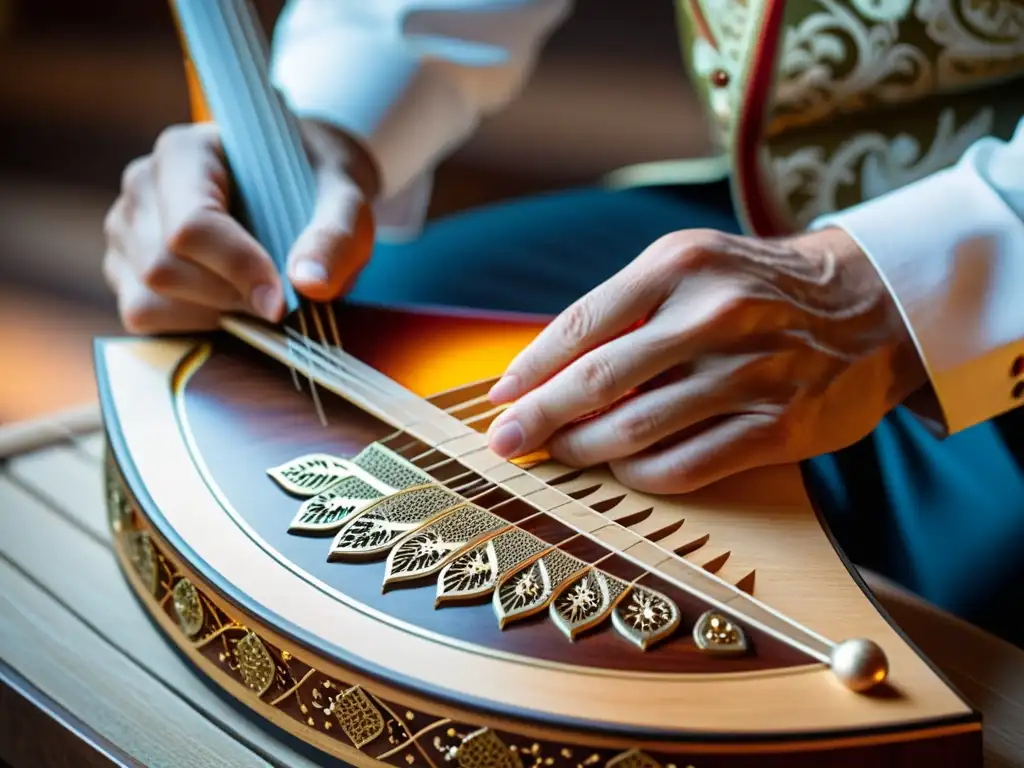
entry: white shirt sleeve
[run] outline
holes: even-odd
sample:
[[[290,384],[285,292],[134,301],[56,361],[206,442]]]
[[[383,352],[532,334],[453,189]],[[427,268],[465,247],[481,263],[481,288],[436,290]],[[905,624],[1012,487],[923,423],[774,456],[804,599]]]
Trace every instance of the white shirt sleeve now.
[[[952,434],[1024,405],[1024,266],[1024,118],[1009,143],[988,136],[972,145],[956,165],[875,199],[813,222],[812,229],[834,224],[846,230],[869,255],[901,310],[930,379],[940,413],[939,433]]]
[[[319,119],[341,127],[364,142],[380,167],[382,188],[377,213],[379,227],[400,227],[412,233],[421,225],[431,191],[433,168],[472,134],[481,118],[504,107],[517,93],[531,73],[545,39],[570,14],[573,0],[290,0],[275,27],[271,78],[299,117]]]

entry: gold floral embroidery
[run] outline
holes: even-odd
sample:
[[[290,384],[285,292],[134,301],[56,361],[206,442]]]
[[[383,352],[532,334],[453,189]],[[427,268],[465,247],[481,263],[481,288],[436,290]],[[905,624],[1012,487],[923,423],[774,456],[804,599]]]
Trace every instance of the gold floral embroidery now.
[[[803,227],[818,216],[838,210],[859,200],[869,200],[934,173],[956,162],[971,144],[992,132],[994,111],[986,107],[957,129],[954,111],[947,109],[940,113],[935,133],[924,146],[912,135],[900,132],[890,136],[877,130],[853,133],[831,152],[820,145],[811,143],[787,154],[766,154],[780,197],[788,203],[796,225]]]
[[[1008,138],[1021,113],[1024,91],[1024,6],[1017,0],[788,0],[784,6],[778,68],[760,157],[765,189],[773,195],[784,226],[797,230],[819,216],[877,197],[954,164],[972,143],[987,135]],[[728,146],[741,114],[742,81],[761,26],[765,0],[679,0],[688,60],[706,100],[719,141]],[[725,73],[716,87],[714,73]]]

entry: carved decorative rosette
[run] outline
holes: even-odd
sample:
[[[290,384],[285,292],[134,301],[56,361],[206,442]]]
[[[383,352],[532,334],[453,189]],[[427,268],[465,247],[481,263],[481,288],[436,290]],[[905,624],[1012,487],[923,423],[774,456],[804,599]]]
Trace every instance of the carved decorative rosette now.
[[[659,592],[644,586],[634,586],[627,595],[618,601],[612,614],[613,623],[621,634],[644,650],[673,633],[680,623],[680,612],[675,603]]]
[[[546,544],[536,537],[517,528],[510,528],[456,557],[441,570],[437,584],[437,604],[452,601],[465,600],[488,595],[495,590],[499,578],[521,564],[525,563],[548,548]]]
[[[582,574],[568,582],[559,590],[550,605],[550,615],[555,624],[571,639],[605,621],[611,614],[620,597],[629,589],[629,585],[621,580],[610,576],[597,568],[588,568]]]

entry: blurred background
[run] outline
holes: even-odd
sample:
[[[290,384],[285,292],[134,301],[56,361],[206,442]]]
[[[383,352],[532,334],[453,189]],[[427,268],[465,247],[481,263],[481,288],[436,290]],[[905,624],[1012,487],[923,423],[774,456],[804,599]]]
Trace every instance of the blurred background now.
[[[179,48],[167,3],[163,0],[0,0],[0,425],[94,400],[91,340],[96,335],[121,333],[115,305],[100,275],[103,250],[102,220],[118,189],[121,171],[128,161],[148,151],[162,127],[190,119]],[[596,182],[601,175],[622,165],[698,154],[706,150],[707,132],[681,65],[672,0],[581,0],[575,13],[552,39],[530,84],[511,107],[489,123],[440,170],[431,216],[440,216],[481,203],[549,189]],[[284,0],[256,0],[266,27],[271,29]]]

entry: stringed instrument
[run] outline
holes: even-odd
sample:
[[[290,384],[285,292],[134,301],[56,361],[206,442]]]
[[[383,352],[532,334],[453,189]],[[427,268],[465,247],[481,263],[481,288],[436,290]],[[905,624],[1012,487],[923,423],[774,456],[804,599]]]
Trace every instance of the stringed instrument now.
[[[510,463],[490,452],[483,433],[498,411],[485,398],[493,379],[543,325],[543,318],[305,302],[291,291],[288,320],[276,328],[241,316],[224,319],[223,332],[194,338],[97,340],[96,365],[109,452],[107,483],[110,520],[121,565],[143,606],[199,671],[270,724],[351,765],[486,768],[706,768],[752,766],[981,766],[981,717],[888,622],[832,540],[804,494],[796,466],[761,470],[684,497],[653,497],[622,487],[605,467],[573,471],[541,455]],[[310,217],[316,189],[296,124],[269,83],[267,44],[245,0],[173,0],[198,116],[217,121],[235,182],[241,218],[272,255],[283,276],[287,250]]]

